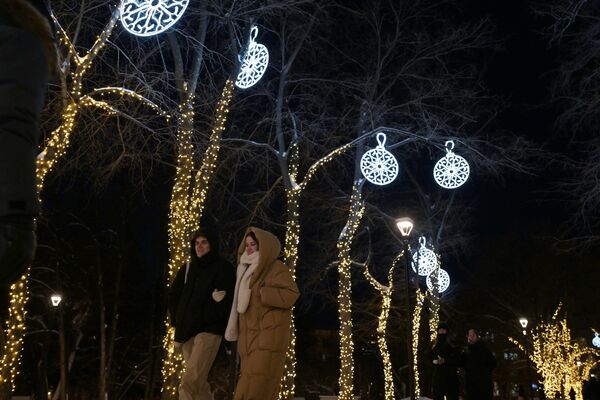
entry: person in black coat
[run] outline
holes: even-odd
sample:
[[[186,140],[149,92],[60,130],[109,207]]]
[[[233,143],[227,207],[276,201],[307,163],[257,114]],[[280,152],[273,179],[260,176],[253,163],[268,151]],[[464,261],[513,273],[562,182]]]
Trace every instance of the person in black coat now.
[[[458,400],[459,393],[458,372],[457,374],[458,362],[458,355],[456,347],[452,344],[448,338],[449,326],[444,323],[440,323],[437,328],[437,337],[433,345],[430,357],[433,367],[433,377],[432,382],[433,396],[434,400]]]
[[[496,359],[489,349],[481,342],[478,333],[475,329],[469,329],[467,337],[467,346],[460,355],[460,366],[465,370],[465,391],[467,400],[489,400],[493,399],[493,389],[492,372],[496,365]]]
[[[186,367],[179,386],[179,400],[208,400],[212,398],[207,378],[219,348],[227,323],[233,299],[234,287],[236,278],[233,266],[219,255],[219,242],[216,233],[206,229],[200,229],[191,238],[191,261],[180,268],[171,286],[169,293],[169,307],[172,325],[175,329],[175,345],[182,351]]]

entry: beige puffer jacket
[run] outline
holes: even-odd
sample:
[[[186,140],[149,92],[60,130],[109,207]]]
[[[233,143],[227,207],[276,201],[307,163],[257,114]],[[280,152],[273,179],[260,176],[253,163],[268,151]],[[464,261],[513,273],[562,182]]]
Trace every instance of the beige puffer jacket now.
[[[272,234],[258,228],[249,227],[238,250],[238,262],[245,249],[245,236],[252,231],[258,239],[260,257],[258,265],[250,281],[251,296],[247,311],[239,316],[239,327],[238,350],[241,361],[241,375],[236,386],[234,400],[267,400],[276,399],[281,378],[283,374],[286,352],[290,339],[291,310],[299,295],[299,291],[287,266],[276,258],[280,255],[281,246],[279,240]]]

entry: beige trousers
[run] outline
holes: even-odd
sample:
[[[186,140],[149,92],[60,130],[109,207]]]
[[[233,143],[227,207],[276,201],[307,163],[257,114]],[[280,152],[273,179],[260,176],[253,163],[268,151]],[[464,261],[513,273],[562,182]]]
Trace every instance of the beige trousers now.
[[[200,333],[182,344],[182,351],[185,364],[185,370],[180,383],[179,390],[179,400],[213,400],[209,385],[207,381],[208,375],[219,349],[222,338],[222,336],[210,333]]]

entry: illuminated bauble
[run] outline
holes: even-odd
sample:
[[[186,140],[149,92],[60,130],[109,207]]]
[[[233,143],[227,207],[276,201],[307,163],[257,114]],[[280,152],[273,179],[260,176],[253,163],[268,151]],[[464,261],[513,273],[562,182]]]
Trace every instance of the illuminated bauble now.
[[[442,187],[448,189],[454,189],[464,184],[469,177],[470,169],[468,162],[462,157],[455,154],[452,150],[454,147],[454,141],[447,141],[445,144],[447,154],[437,162],[434,167],[433,174],[435,181]]]
[[[447,290],[450,284],[450,279],[449,275],[445,270],[441,268],[437,270],[437,292],[442,293]],[[435,278],[436,272],[434,272],[427,276],[426,281],[427,287],[432,293],[434,290]]]
[[[256,84],[261,79],[265,72],[269,61],[269,53],[266,46],[255,42],[258,32],[258,27],[252,26],[250,34],[250,38],[248,46],[241,62],[240,71],[237,77],[235,84],[239,88],[244,89],[248,88]]]
[[[181,18],[189,3],[189,0],[124,0],[121,6],[121,21],[124,28],[129,32],[137,36],[152,36],[164,32],[172,26]]]
[[[438,258],[435,252],[430,249],[426,248],[426,240],[423,236],[419,238],[420,248],[413,255],[412,267],[413,271],[417,273],[421,276],[427,276],[433,272],[438,266]]]
[[[399,169],[398,163],[393,154],[386,150],[384,146],[386,141],[386,135],[380,131],[376,137],[379,145],[375,148],[365,152],[361,159],[360,166],[363,176],[370,182],[377,185],[386,185],[392,182],[397,177]]]
[[[595,333],[595,336],[592,341],[592,345],[595,347],[600,348],[600,337],[598,333]]]

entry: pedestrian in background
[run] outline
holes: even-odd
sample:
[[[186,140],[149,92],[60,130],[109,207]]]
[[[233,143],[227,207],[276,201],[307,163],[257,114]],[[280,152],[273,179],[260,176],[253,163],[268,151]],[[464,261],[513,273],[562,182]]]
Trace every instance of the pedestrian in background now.
[[[467,334],[467,345],[460,355],[459,364],[465,371],[465,391],[467,400],[493,400],[493,389],[492,372],[496,365],[496,360],[493,354],[482,342],[476,329],[470,328]]]
[[[430,360],[433,365],[433,374],[432,385],[434,400],[458,400],[459,396],[458,365],[458,354],[457,349],[451,342],[448,336],[449,330],[448,324],[444,323],[440,323],[437,328],[437,336],[433,344],[430,355]]]

